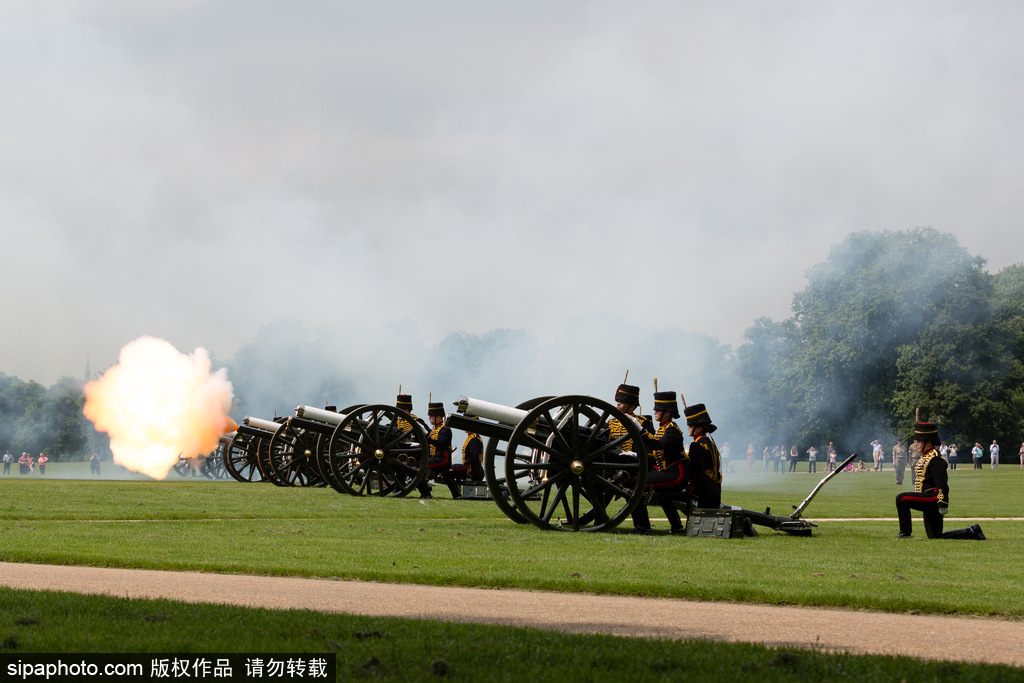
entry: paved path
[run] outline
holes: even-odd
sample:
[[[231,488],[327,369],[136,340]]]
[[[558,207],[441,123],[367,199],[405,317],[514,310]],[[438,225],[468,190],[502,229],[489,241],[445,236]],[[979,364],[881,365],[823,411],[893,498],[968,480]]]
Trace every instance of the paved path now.
[[[840,652],[906,655],[927,659],[995,663],[1024,667],[1024,622],[958,617],[922,616],[853,611],[579,594],[445,587],[237,575],[0,563],[0,585],[13,588],[68,591],[128,598],[163,598],[180,601],[226,604],[275,609],[308,609],[316,611],[496,624],[574,632],[675,639],[704,638],[812,648]]]

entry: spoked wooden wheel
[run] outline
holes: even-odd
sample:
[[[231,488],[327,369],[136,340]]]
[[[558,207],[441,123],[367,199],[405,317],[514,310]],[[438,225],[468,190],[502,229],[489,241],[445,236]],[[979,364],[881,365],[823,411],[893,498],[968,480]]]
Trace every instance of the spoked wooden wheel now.
[[[524,524],[529,522],[516,509],[515,505],[508,500],[508,492],[503,466],[499,465],[496,468],[496,458],[504,458],[505,452],[501,447],[502,441],[495,437],[490,437],[485,445],[484,462],[485,478],[488,490],[492,499],[503,513],[516,523]],[[552,397],[538,397],[519,404],[515,408],[523,410],[530,410]]]
[[[564,396],[548,400],[534,407],[515,429],[509,439],[505,456],[505,474],[510,500],[526,520],[541,528],[575,531],[600,531],[613,529],[628,517],[643,498],[647,469],[647,459],[640,428],[633,420],[610,404],[589,396]],[[616,439],[611,437],[608,423],[610,419],[619,420],[625,427],[627,434]],[[622,446],[631,439],[636,457],[623,455]],[[633,488],[627,488],[626,483],[634,479]]]
[[[262,481],[262,476],[257,465],[257,454],[262,445],[263,440],[256,436],[238,431],[224,450],[222,455],[224,468],[231,477],[241,482]]]
[[[267,464],[264,473],[269,480],[280,486],[314,486],[323,483],[316,463],[318,453],[321,447],[321,434],[313,430],[294,426],[287,421],[270,439],[265,460]]]
[[[405,412],[388,405],[366,405],[350,412],[336,428],[329,441],[327,463],[331,473],[328,482],[337,490],[355,495],[404,496],[416,488],[426,474],[429,449],[426,431]]]

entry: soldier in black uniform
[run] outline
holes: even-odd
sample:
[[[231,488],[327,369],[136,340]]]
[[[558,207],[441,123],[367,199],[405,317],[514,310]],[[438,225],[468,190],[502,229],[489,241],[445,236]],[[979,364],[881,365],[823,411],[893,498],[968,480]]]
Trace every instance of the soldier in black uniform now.
[[[704,404],[695,404],[684,408],[689,434],[694,440],[689,449],[688,456],[690,467],[690,478],[693,483],[693,493],[697,500],[697,505],[702,508],[721,508],[721,489],[722,477],[720,453],[710,434],[718,429],[712,422]]]
[[[430,432],[430,427],[423,420],[412,413],[413,407],[413,400],[411,395],[407,394],[399,394],[396,399],[396,407],[409,415],[411,419],[417,422],[423,427],[425,431]],[[404,431],[412,429],[410,422],[402,417],[397,422],[398,427]]]
[[[655,468],[647,473],[646,488],[651,489],[661,506],[670,524],[672,534],[683,534],[685,530],[674,501],[686,493],[688,481],[687,476],[688,463],[683,447],[683,434],[673,418],[680,418],[674,392],[655,392],[654,417],[658,424],[657,430],[653,435],[648,432],[643,433],[645,444]],[[651,535],[650,522],[645,503],[641,502],[633,512],[634,534]],[[626,487],[635,487],[637,479],[632,479]]]
[[[468,477],[470,481],[483,481],[485,476],[482,463],[483,451],[483,442],[476,433],[467,432],[467,437],[462,447],[462,463],[458,465],[452,465],[451,476],[456,483],[462,485]]]
[[[949,491],[946,462],[939,454],[937,447],[940,443],[936,424],[920,422],[915,427],[914,442],[920,449],[922,455],[915,465],[915,491],[897,494],[896,502],[900,531],[896,538],[910,538],[912,530],[911,510],[922,511],[927,538],[940,538],[986,540],[978,523],[966,528],[943,533],[943,516],[948,511]]]
[[[428,410],[428,415],[432,428],[428,436],[430,451],[427,475],[419,486],[420,498],[432,498],[427,479],[436,478],[444,482],[448,487],[454,500],[461,498],[461,492],[451,476],[450,472],[452,465],[452,434],[451,429],[444,425],[445,413],[442,402],[429,403]]]
[[[639,406],[639,387],[625,384],[620,384],[616,391],[615,398],[617,408],[635,421],[642,431],[652,436],[655,432],[651,418],[647,416],[634,414]],[[613,418],[608,421],[610,439],[616,439],[626,435],[627,431],[617,418]],[[633,449],[632,440],[628,440],[622,443],[622,451],[630,453]]]

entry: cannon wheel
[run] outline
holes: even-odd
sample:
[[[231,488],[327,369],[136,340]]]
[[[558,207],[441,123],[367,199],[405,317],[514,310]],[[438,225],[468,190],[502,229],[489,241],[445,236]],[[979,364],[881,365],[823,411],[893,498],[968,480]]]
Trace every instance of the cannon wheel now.
[[[505,461],[505,474],[510,498],[523,518],[541,528],[577,531],[603,531],[613,529],[630,515],[637,505],[642,504],[647,471],[647,459],[640,429],[635,422],[609,403],[587,396],[564,396],[545,401],[531,410],[509,437]],[[610,437],[608,421],[614,417],[626,427],[627,435],[616,439]],[[632,439],[637,458],[633,459],[621,454],[622,443]],[[537,423],[557,426],[551,430],[537,430]],[[633,488],[627,488],[624,483],[635,476],[637,480]],[[540,502],[531,505],[529,499],[539,494]],[[559,515],[559,523],[551,523],[556,511]],[[550,436],[538,438],[537,432]]]
[[[226,445],[223,438],[218,449],[206,457],[201,468],[201,474],[209,479],[222,480],[229,476],[224,469],[222,452],[230,442],[229,440]]]
[[[277,486],[315,486],[324,484],[316,464],[321,448],[321,434],[312,430],[294,426],[287,421],[270,439],[265,455],[260,461],[266,464],[262,474]]]
[[[529,521],[519,513],[513,504],[509,502],[504,471],[499,474],[495,467],[495,459],[499,456],[504,457],[505,451],[499,450],[501,440],[496,437],[490,437],[487,442],[484,455],[484,463],[485,477],[488,490],[492,499],[507,517],[519,524],[525,524]],[[523,410],[530,410],[542,403],[552,398],[550,397],[538,397],[519,404],[515,408]]]
[[[415,489],[426,474],[429,449],[426,433],[420,424],[410,419],[407,413],[389,405],[377,404],[362,406],[350,413],[336,428],[330,439],[328,449],[328,465],[332,474],[327,481],[338,491],[355,495],[371,495],[401,497]],[[405,428],[399,426],[400,420],[410,425]]]
[[[330,467],[329,450],[329,442],[325,439],[324,446],[317,451],[317,456],[315,460],[315,466],[324,486],[328,485],[340,492],[345,493],[350,493],[346,490],[339,488],[340,484],[331,482],[335,475]],[[347,415],[363,406],[365,404],[356,404],[339,411],[339,414]]]
[[[262,476],[257,465],[257,454],[264,440],[254,435],[237,432],[223,451],[223,459],[224,469],[236,480],[241,482],[262,481]]]

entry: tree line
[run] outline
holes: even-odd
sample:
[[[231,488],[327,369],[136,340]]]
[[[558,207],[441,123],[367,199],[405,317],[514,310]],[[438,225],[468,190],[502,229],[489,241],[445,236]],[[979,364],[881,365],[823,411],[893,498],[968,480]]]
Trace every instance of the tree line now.
[[[424,344],[408,321],[400,321],[390,337],[372,336],[372,345],[359,350],[352,331],[311,333],[294,320],[275,321],[225,363],[237,394],[233,414],[265,417],[290,413],[297,403],[331,402],[343,406],[378,401],[384,377],[415,378],[408,386],[431,387],[437,399],[449,401],[466,393],[497,402],[512,403],[545,394],[586,393],[607,398],[623,367],[635,369],[634,379],[682,367],[688,398],[706,404],[738,456],[750,442],[760,451],[766,445],[824,446],[832,440],[841,451],[862,451],[874,438],[890,443],[911,436],[915,417],[939,423],[943,439],[960,444],[999,442],[1012,446],[1024,439],[1024,264],[989,273],[982,258],[968,253],[953,236],[928,227],[903,231],[854,233],[832,248],[827,260],[806,270],[807,286],[793,297],[791,317],[780,321],[756,319],[735,349],[703,333],[648,327],[608,315],[571,319],[564,334],[545,346],[521,329],[500,329],[477,335],[454,331],[435,345]],[[82,382],[65,377],[49,388],[0,374],[0,450],[46,452],[49,458],[108,451],[106,436],[96,433],[82,414]],[[418,395],[418,409],[425,411],[426,396]]]

